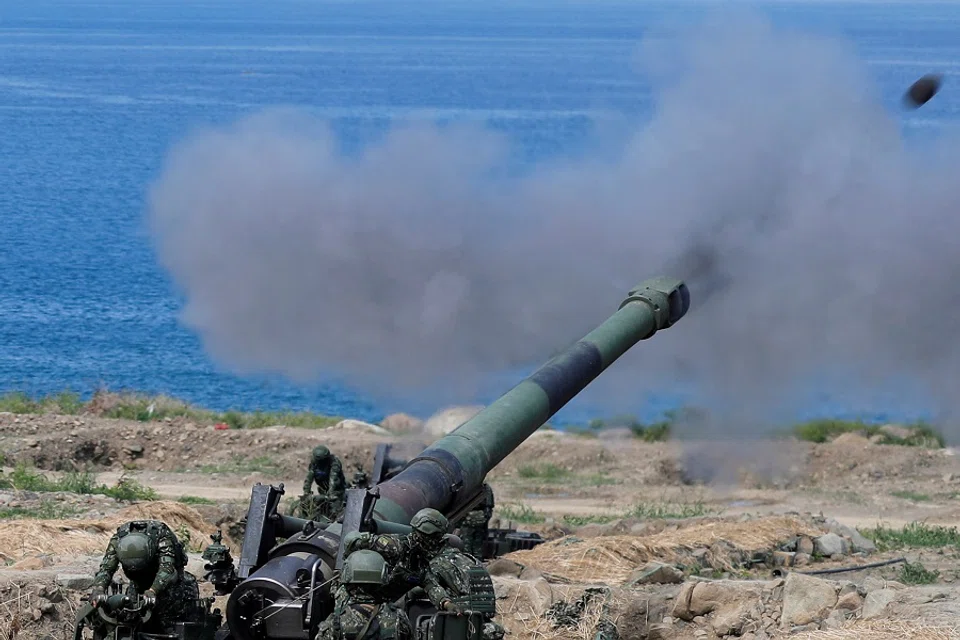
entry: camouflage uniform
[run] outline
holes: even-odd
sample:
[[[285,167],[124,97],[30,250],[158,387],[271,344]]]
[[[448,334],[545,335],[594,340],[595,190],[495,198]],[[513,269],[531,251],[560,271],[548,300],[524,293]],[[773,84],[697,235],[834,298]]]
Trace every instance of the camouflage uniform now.
[[[346,484],[341,462],[337,456],[333,455],[326,446],[319,445],[313,449],[311,460],[303,486],[303,495],[309,495],[312,489],[312,485],[316,483],[319,494],[329,499],[333,512],[338,513],[342,510],[345,498]]]
[[[165,523],[153,520],[129,522],[121,526],[111,538],[90,592],[90,598],[92,603],[105,593],[117,570],[122,567],[124,575],[130,581],[125,594],[134,597],[142,597],[152,604],[153,617],[148,625],[152,628],[161,629],[175,622],[192,619],[199,596],[198,585],[195,576],[183,570],[187,562],[187,557],[182,545],[173,532]]]
[[[333,611],[319,626],[316,640],[409,640],[412,636],[412,630],[406,613],[393,603],[385,586],[389,578],[386,563],[381,555],[369,550],[361,550],[345,558],[340,585],[335,592],[335,603]]]
[[[504,629],[493,620],[495,613],[495,596],[491,582],[484,602],[475,602],[475,592],[471,587],[470,570],[480,566],[474,558],[453,547],[446,547],[437,555],[431,559],[424,577],[424,589],[429,599],[438,609],[450,611],[478,610],[484,617],[482,636],[484,640],[502,640],[505,634]]]
[[[478,559],[483,559],[483,546],[488,534],[488,526],[493,514],[494,505],[494,495],[492,489],[488,484],[484,483],[483,487],[484,497],[474,510],[467,513],[460,525],[460,536],[464,543],[465,551]]]

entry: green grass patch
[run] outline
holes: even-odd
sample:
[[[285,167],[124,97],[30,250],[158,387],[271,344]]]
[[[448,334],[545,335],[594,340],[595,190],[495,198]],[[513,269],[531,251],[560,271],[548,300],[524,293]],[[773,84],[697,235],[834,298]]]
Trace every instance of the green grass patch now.
[[[891,491],[891,495],[898,498],[909,500],[916,502],[926,502],[931,500],[931,497],[927,494],[925,494],[908,490]]]
[[[932,448],[943,448],[945,444],[944,436],[931,426],[922,421],[903,426],[911,431],[910,435],[904,438],[885,433],[881,429],[882,425],[870,424],[861,421],[851,420],[818,419],[805,422],[794,426],[792,430],[793,435],[801,440],[817,443],[827,442],[845,433],[857,433],[869,438],[880,436],[879,444],[886,444]]]
[[[234,428],[247,428],[252,429],[278,425],[307,428],[326,428],[339,422],[344,418],[305,411],[301,412],[284,411],[272,412],[257,411],[251,412],[230,411],[218,412],[196,407],[183,401],[165,396],[150,396],[133,393],[116,393],[98,389],[89,401],[85,401],[77,394],[69,391],[35,398],[21,392],[13,392],[0,395],[0,411],[22,414],[34,414],[53,413],[66,415],[87,414],[110,418],[133,420],[142,422],[159,421],[169,418],[184,418],[203,424],[225,423]]]
[[[870,539],[875,543],[880,551],[885,551],[906,548],[923,548],[960,547],[960,531],[955,527],[947,527],[931,525],[921,522],[913,522],[900,529],[894,529],[881,526],[860,530],[861,534]]]
[[[570,478],[572,474],[569,470],[551,463],[542,464],[524,465],[518,468],[518,476],[525,479],[533,479],[548,482],[558,482]]]
[[[196,496],[185,495],[178,498],[178,502],[189,505],[214,505],[217,503],[215,501],[207,498]]]
[[[911,563],[907,562],[902,565],[898,575],[898,581],[904,584],[915,585],[923,585],[935,583],[940,576],[940,572],[935,570],[934,571],[928,570],[920,563]]]
[[[219,464],[205,465],[200,466],[197,470],[202,473],[210,474],[215,473],[262,473],[268,475],[279,476],[282,472],[277,461],[268,456],[258,456],[251,458],[245,457],[241,455],[234,454],[229,462]]]
[[[37,492],[63,492],[90,495],[96,494],[103,495],[122,501],[145,501],[158,499],[158,495],[153,489],[144,486],[134,479],[122,476],[114,486],[97,483],[95,474],[88,472],[68,472],[58,478],[53,479],[20,463],[10,474],[0,478],[0,488]]]
[[[706,506],[702,501],[691,503],[642,503],[634,505],[625,516],[642,519],[682,519],[700,517],[719,514],[719,512]]]
[[[536,524],[545,522],[546,519],[544,515],[537,512],[528,505],[520,503],[505,505],[497,508],[500,519],[523,524]]]
[[[80,512],[77,509],[69,505],[59,504],[52,501],[41,501],[38,506],[28,507],[0,507],[0,520],[19,519],[63,519],[75,516]]]
[[[576,527],[591,524],[607,524],[623,517],[619,515],[604,514],[572,515],[568,514],[563,516],[562,520],[567,525]]]

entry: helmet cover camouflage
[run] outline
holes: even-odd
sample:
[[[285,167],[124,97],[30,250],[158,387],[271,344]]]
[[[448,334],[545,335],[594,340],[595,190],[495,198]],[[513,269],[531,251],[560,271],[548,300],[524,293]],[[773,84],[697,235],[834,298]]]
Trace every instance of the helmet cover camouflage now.
[[[144,570],[150,565],[156,554],[155,545],[149,536],[140,532],[132,532],[122,537],[117,547],[117,557],[125,572],[138,572]]]
[[[318,445],[313,449],[312,454],[312,458],[317,461],[326,459],[330,456],[330,452],[329,448],[323,445]]]
[[[448,520],[437,510],[430,508],[426,508],[417,512],[412,518],[410,523],[413,530],[423,535],[433,538],[441,537],[447,532],[448,526]]]
[[[362,584],[381,585],[387,582],[387,566],[383,557],[377,552],[370,550],[360,550],[352,553],[345,558],[342,570],[342,583],[347,584]]]

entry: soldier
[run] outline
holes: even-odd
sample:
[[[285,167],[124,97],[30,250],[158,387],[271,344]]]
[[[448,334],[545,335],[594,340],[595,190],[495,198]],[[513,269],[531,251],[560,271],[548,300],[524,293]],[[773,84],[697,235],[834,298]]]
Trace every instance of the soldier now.
[[[312,484],[316,483],[319,495],[327,501],[330,515],[335,516],[343,509],[346,489],[346,484],[341,462],[337,456],[333,455],[325,445],[318,445],[313,450],[311,460],[303,486],[303,497],[311,495]]]
[[[335,592],[335,603],[333,611],[319,626],[316,640],[409,640],[412,636],[412,630],[406,613],[394,603],[386,587],[389,578],[387,564],[382,556],[374,551],[360,550],[345,557],[340,579],[340,585]]]
[[[440,552],[446,544],[445,536],[448,526],[448,520],[435,509],[422,509],[415,514],[411,520],[412,533],[408,534],[376,534],[365,532],[348,534],[344,542],[346,555],[362,549],[373,550],[380,554],[392,567],[390,588],[395,597],[401,597],[411,589],[422,585],[424,572],[427,570],[430,560]]]
[[[493,620],[496,613],[495,596],[492,581],[476,559],[453,546],[446,546],[430,560],[424,576],[423,588],[430,600],[438,609],[460,613],[467,611],[474,611],[481,614],[484,620],[482,631],[482,640],[503,640],[505,633],[504,628]]]
[[[466,552],[478,559],[483,559],[483,547],[488,535],[488,526],[493,514],[494,504],[494,496],[492,488],[484,482],[483,487],[484,498],[476,507],[465,515],[460,526],[460,536],[463,541]]]
[[[89,601],[95,608],[106,596],[106,591],[118,568],[122,568],[124,574],[129,581],[126,595],[141,599],[144,605],[154,610],[149,624],[151,628],[162,629],[178,621],[184,621],[193,616],[199,593],[196,577],[183,570],[188,560],[182,545],[173,532],[165,523],[153,520],[130,521],[121,526],[111,538],[90,592]]]

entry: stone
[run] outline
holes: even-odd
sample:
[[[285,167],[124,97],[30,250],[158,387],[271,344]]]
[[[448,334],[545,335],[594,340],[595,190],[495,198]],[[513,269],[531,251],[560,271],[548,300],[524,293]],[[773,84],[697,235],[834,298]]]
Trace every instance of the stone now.
[[[886,588],[868,593],[864,602],[861,617],[863,620],[879,617],[890,602],[896,599],[897,594],[895,590]]]
[[[357,420],[349,419],[340,421],[330,429],[333,429],[359,431],[364,431],[379,435],[392,435],[389,431],[382,427]]]
[[[799,537],[797,544],[797,548],[796,550],[798,554],[812,555],[814,551],[814,544],[812,539],[806,536]]]
[[[524,566],[511,560],[504,558],[496,558],[490,562],[487,566],[488,573],[492,576],[504,576],[519,577],[524,570]]]
[[[94,575],[72,574],[57,574],[56,581],[62,588],[80,591],[88,589],[93,585]]]
[[[650,625],[646,636],[647,640],[668,640],[673,637],[673,629],[672,625],[663,623],[656,623]]]
[[[847,550],[847,545],[845,540],[835,533],[831,533],[833,532],[817,537],[814,541],[815,550],[819,555],[828,557],[832,556],[845,554]]]
[[[627,580],[627,585],[632,586],[648,584],[678,584],[684,581],[684,573],[672,566],[656,562],[650,562],[641,569],[631,573]]]
[[[812,558],[812,554],[802,553],[797,553],[794,558],[793,562],[794,566],[805,566],[811,563]]]
[[[914,435],[914,430],[905,426],[893,424],[887,424],[879,428],[879,431],[883,434],[890,437],[902,440],[908,439]]]
[[[136,443],[131,443],[123,445],[123,451],[131,457],[136,458],[141,457],[144,453],[145,449],[143,445]]]
[[[795,558],[797,554],[795,552],[777,551],[773,553],[773,565],[776,567],[789,567],[793,565]]]
[[[851,611],[858,611],[863,605],[863,601],[859,594],[855,591],[840,596],[835,607],[840,610]]]
[[[837,595],[834,583],[798,573],[789,573],[785,581],[783,600],[783,607],[781,615],[781,629],[787,629],[797,625],[805,625],[822,619],[837,603]]]
[[[842,524],[833,519],[828,519],[827,524],[831,532],[849,539],[853,551],[857,553],[873,553],[877,551],[876,545],[853,528]]]

